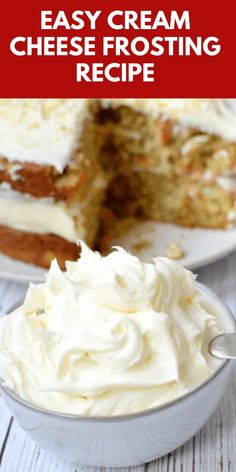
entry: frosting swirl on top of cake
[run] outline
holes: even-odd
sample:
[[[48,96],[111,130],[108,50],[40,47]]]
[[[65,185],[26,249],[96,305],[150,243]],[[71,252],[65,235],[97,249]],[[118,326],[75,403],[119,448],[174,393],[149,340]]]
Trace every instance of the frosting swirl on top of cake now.
[[[5,99],[0,101],[0,156],[6,158],[10,161],[31,162],[41,165],[49,165],[55,167],[58,172],[62,172],[70,160],[73,153],[80,145],[79,141],[83,131],[83,123],[88,114],[86,101],[81,99]]]
[[[194,275],[175,262],[164,258],[155,258],[152,263],[145,263],[118,247],[105,258],[90,249],[83,242],[81,258],[76,262],[69,262],[65,273],[61,272],[54,260],[44,285],[30,285],[23,305],[0,321],[0,375],[5,385],[30,402],[40,407],[66,413],[98,416],[126,414],[144,410],[167,402],[193,389],[208,377],[215,368],[207,351],[209,340],[220,331],[215,313],[205,301],[203,295],[196,287]]]

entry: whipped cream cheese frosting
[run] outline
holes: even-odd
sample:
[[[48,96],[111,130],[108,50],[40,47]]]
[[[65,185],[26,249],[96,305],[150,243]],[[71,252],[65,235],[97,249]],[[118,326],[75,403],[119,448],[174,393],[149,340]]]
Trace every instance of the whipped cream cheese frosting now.
[[[193,389],[208,377],[215,369],[214,359],[208,354],[207,348],[210,338],[221,332],[215,311],[196,287],[194,275],[175,262],[165,258],[157,258],[147,265],[121,248],[115,248],[106,258],[91,250],[83,242],[81,258],[76,262],[67,262],[67,271],[63,274],[54,260],[45,283],[40,285],[30,285],[23,305],[12,313],[0,320],[0,377],[3,383],[24,399],[40,407],[64,413],[99,416],[109,416],[132,413],[148,409],[167,402]]]
[[[236,141],[236,99],[104,99],[102,102],[104,106],[111,106],[116,107],[122,105],[126,105],[144,113],[151,114],[154,118],[160,115],[177,121],[184,126],[192,128],[196,128],[203,132],[218,135],[225,139],[232,141]]]
[[[31,162],[41,165],[50,165],[56,168],[58,172],[62,172],[69,161],[73,152],[77,149],[82,132],[84,119],[88,115],[86,102],[81,99],[4,99],[0,101],[0,156],[6,158],[10,161]]]
[[[56,203],[50,198],[43,198],[39,199],[31,197],[30,195],[11,190],[6,182],[1,185],[0,186],[0,224],[16,230],[42,234],[53,234],[63,238],[71,242],[75,242],[78,238],[78,233],[80,233],[80,237],[84,237],[84,231],[82,223],[79,229],[78,224],[66,208],[65,204],[62,202]],[[80,214],[78,209],[76,209],[77,216],[76,221],[78,222]]]
[[[1,198],[0,196],[0,219],[1,225],[6,226],[19,231],[24,231],[32,233],[45,234],[53,234],[63,238],[71,242],[75,242],[78,237],[78,232],[76,228],[75,221],[66,210],[63,204],[47,202],[48,201],[43,199],[33,200],[20,200]],[[81,237],[84,231],[82,225],[80,231]]]

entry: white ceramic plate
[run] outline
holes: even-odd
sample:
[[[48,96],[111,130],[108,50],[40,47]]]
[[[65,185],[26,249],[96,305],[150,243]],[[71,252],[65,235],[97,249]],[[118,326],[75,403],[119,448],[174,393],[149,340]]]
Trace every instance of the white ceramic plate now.
[[[217,260],[228,254],[236,249],[236,228],[228,230],[188,229],[169,224],[145,222],[137,225],[130,230],[123,236],[114,240],[114,245],[121,245],[133,253],[135,253],[143,260],[148,261],[153,257],[166,255],[166,251],[170,244],[175,243],[181,247],[185,254],[183,258],[179,260],[184,266],[191,269],[195,269]],[[33,282],[41,282],[45,280],[46,269],[42,269],[32,265],[28,264],[0,255],[0,277],[5,279],[24,283]]]

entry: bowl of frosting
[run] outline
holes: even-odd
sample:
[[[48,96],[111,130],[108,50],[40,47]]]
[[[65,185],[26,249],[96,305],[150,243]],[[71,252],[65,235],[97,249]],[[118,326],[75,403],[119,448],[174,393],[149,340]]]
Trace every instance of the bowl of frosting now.
[[[197,282],[195,275],[176,262],[166,258],[155,258],[149,263],[144,263],[120,247],[114,248],[111,253],[104,257],[88,248],[85,243],[81,242],[81,256],[77,262],[67,262],[65,272],[61,271],[56,261],[53,262],[43,284],[29,286],[24,302],[14,311],[0,320],[0,374],[2,395],[16,421],[38,445],[70,461],[93,466],[123,467],[144,463],[156,459],[180,446],[199,430],[213,412],[221,398],[231,373],[232,361],[217,360],[208,351],[210,340],[221,333],[235,331],[235,322],[232,314],[213,292]]]

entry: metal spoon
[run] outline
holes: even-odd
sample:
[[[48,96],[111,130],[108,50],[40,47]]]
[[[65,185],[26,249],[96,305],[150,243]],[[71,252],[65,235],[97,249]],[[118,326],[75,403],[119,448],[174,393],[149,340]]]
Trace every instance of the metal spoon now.
[[[234,333],[228,333],[217,336],[213,338],[208,347],[210,354],[218,358],[225,359],[236,359],[236,332]]]

